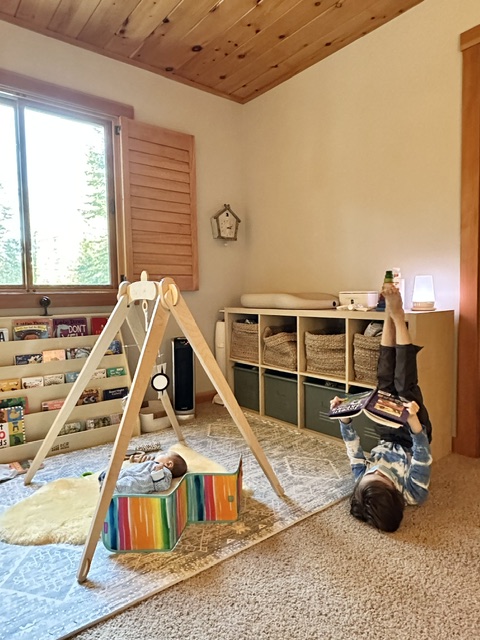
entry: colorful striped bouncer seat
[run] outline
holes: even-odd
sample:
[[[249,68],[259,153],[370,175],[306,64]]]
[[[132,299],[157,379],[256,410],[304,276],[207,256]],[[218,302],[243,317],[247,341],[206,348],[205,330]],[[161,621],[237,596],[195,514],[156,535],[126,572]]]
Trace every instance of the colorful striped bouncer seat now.
[[[102,542],[108,550],[116,552],[148,552],[169,551],[174,548],[186,526],[193,523],[230,522],[237,520],[240,512],[242,485],[242,459],[240,458],[237,469],[232,473],[186,473],[176,486],[164,492],[152,494],[113,495],[104,523],[102,535]]]

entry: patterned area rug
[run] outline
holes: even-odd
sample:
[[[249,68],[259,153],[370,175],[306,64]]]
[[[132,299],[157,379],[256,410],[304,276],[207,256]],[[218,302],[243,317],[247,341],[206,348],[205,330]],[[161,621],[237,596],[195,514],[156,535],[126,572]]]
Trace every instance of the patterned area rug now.
[[[221,464],[229,471],[235,469],[241,454],[244,462],[244,483],[250,491],[244,493],[241,518],[232,524],[188,525],[174,551],[166,553],[111,554],[99,541],[86,582],[81,585],[75,579],[84,547],[65,544],[34,546],[19,546],[0,543],[0,595],[2,606],[1,638],[5,640],[53,640],[66,638],[176,583],[186,579],[271,536],[348,495],[353,486],[348,462],[342,442],[328,441],[277,424],[248,413],[247,417],[287,495],[283,499],[277,496],[226,410],[217,406],[208,417],[200,415],[193,421],[181,426],[189,447]],[[112,446],[104,445],[87,450],[65,454],[46,459],[44,468],[38,471],[31,486],[25,488],[21,476],[0,485],[1,510],[29,495],[45,483],[61,477],[76,477],[87,471],[98,471],[106,467]],[[138,448],[157,441],[163,450],[176,443],[173,429],[134,438],[131,445]]]

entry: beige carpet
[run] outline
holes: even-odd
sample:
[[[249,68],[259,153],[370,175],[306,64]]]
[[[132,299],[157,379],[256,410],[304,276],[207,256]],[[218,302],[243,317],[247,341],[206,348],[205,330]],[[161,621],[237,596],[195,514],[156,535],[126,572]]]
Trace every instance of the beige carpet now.
[[[182,583],[172,587],[115,617],[75,636],[79,640],[148,640],[160,637],[187,640],[341,640],[474,640],[480,636],[480,461],[452,454],[433,465],[432,493],[424,507],[408,507],[400,530],[393,534],[380,533],[350,517],[346,500],[299,523],[289,529]]]

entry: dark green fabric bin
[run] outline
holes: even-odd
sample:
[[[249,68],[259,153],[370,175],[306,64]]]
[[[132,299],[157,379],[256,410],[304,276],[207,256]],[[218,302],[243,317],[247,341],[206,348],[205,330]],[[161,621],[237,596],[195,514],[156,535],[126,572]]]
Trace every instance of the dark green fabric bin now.
[[[270,372],[264,373],[265,415],[293,424],[297,425],[297,378],[294,374]]]
[[[258,367],[236,364],[234,367],[234,394],[240,406],[246,408],[259,412],[259,374]]]

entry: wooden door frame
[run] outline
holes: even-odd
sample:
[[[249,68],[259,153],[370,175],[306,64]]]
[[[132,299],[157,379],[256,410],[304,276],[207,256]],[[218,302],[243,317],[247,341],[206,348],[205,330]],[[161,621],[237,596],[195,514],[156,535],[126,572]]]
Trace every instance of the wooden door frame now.
[[[473,457],[480,457],[480,329],[479,305],[480,267],[480,25],[462,34],[460,38],[460,43],[463,59],[462,118],[461,215],[460,286],[460,299],[458,335],[457,423],[456,435],[453,440],[453,450],[457,453]]]

